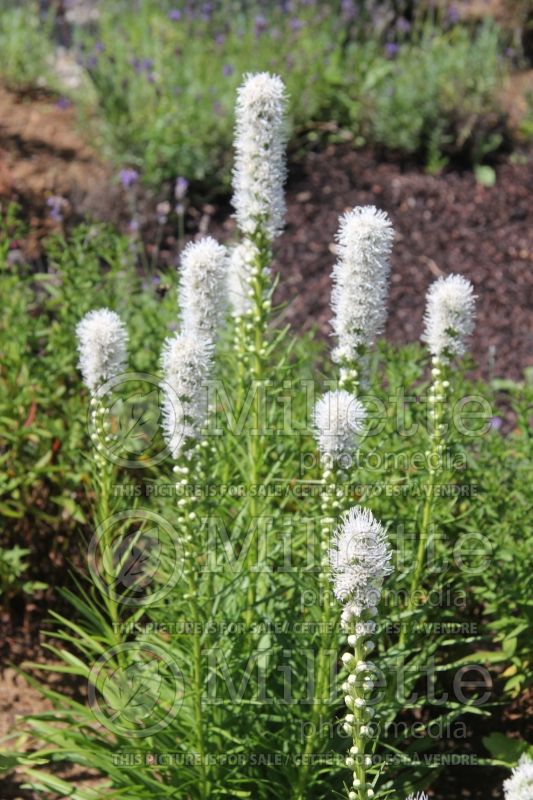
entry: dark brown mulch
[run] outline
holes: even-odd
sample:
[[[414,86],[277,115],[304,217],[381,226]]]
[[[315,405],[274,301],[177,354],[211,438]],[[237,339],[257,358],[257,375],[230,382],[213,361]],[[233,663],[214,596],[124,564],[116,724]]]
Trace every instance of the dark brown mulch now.
[[[329,336],[330,274],[335,258],[331,248],[341,212],[355,205],[373,204],[389,212],[397,232],[393,255],[387,338],[398,343],[412,342],[420,337],[424,307],[424,295],[429,284],[442,274],[458,272],[472,280],[478,295],[477,327],[471,346],[480,374],[521,378],[524,368],[533,364],[533,158],[523,164],[504,163],[496,167],[497,183],[492,189],[479,185],[471,172],[453,172],[440,176],[427,175],[420,168],[406,167],[399,163],[380,163],[372,154],[333,146],[320,153],[310,153],[292,174],[288,189],[288,226],[276,249],[276,264],[282,275],[281,297],[290,304],[286,311],[287,319],[297,327],[307,328],[315,323]]]

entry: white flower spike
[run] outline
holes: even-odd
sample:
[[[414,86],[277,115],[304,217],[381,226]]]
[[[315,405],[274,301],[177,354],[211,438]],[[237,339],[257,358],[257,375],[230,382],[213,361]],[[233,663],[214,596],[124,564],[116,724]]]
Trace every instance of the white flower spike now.
[[[213,352],[212,344],[206,339],[196,335],[194,337],[176,334],[165,341],[162,356],[162,363],[164,371],[164,380],[161,385],[164,395],[162,427],[166,443],[173,457],[177,459],[189,443],[197,439],[205,422],[208,408],[207,397],[207,382],[211,372]]]
[[[425,330],[422,338],[427,344],[432,355],[437,358],[448,362],[453,356],[462,356],[466,350],[466,340],[472,333],[474,328],[475,298],[472,284],[467,279],[460,275],[451,275],[446,277],[441,277],[430,286],[427,295],[426,313],[424,318]]]
[[[341,390],[328,392],[315,404],[314,415],[315,434],[322,457],[333,463],[337,463],[349,459],[357,449],[360,438],[363,433],[366,414],[363,404],[347,391]]]
[[[283,81],[277,76],[265,72],[247,75],[237,92],[235,143],[236,154],[233,181],[233,203],[238,226],[242,233],[252,236],[261,231],[270,241],[279,235],[284,226],[285,206],[283,187],[286,176],[285,150],[286,142],[285,116],[287,97]]]
[[[415,794],[411,793],[406,799],[407,800],[429,800],[428,795],[424,792],[419,792]]]
[[[503,785],[505,800],[533,800],[533,759],[525,753],[520,758],[518,764],[513,771],[511,777],[506,780]]]
[[[182,318],[182,330],[189,336],[203,335],[214,342],[225,311],[226,286],[228,261],[226,248],[209,236],[198,241],[189,243],[181,255],[181,273],[179,293],[179,302]]]
[[[380,598],[383,579],[392,572],[391,558],[392,554],[385,529],[374,517],[370,511],[361,507],[353,507],[343,515],[341,526],[334,532],[330,552],[330,562],[335,597],[346,605],[341,620],[345,627],[365,611],[373,612]]]
[[[125,326],[118,315],[114,312],[106,308],[89,311],[78,324],[76,328],[76,334],[78,341],[79,365],[85,385],[93,395],[100,385],[106,381],[115,377],[124,370],[127,357],[127,350],[128,334]]]
[[[338,248],[338,258],[332,273],[333,285],[331,303],[334,314],[332,326],[339,343],[332,355],[337,362],[350,364],[357,359],[361,351],[373,345],[377,336],[383,330],[387,311],[386,305],[390,267],[389,258],[391,252],[394,230],[387,214],[370,205],[356,208],[342,215],[337,236]]]

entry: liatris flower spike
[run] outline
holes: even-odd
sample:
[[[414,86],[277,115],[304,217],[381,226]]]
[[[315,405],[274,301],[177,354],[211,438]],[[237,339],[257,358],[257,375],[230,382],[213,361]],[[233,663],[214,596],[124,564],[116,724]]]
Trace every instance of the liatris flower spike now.
[[[520,758],[517,766],[513,771],[511,777],[506,780],[503,785],[505,800],[533,800],[533,759],[525,753]]]
[[[344,390],[327,392],[315,405],[314,414],[315,435],[322,456],[329,466],[335,465],[346,466],[353,455],[358,446],[360,438],[364,431],[364,425],[366,414],[364,407],[353,395]]]
[[[353,382],[356,386],[358,380],[358,361],[374,343],[377,336],[383,329],[386,317],[386,305],[390,267],[389,261],[394,231],[388,215],[372,206],[355,207],[342,216],[337,237],[338,258],[332,273],[333,285],[331,303],[334,314],[332,324],[338,343],[333,355],[335,361],[342,366],[341,380]]]
[[[426,312],[424,320],[425,326],[423,338],[426,342],[433,357],[445,363],[449,361],[453,356],[460,356],[464,354],[466,349],[466,341],[473,331],[474,327],[475,299],[472,284],[467,279],[460,275],[452,275],[438,279],[428,289]]]
[[[199,336],[176,335],[165,340],[162,356],[162,361],[164,372],[164,381],[161,387],[164,393],[163,416],[163,431],[167,445],[174,459],[178,459],[181,454],[188,455],[192,443],[199,437],[207,415],[207,381],[211,372],[213,348],[209,341]]]
[[[374,789],[367,783],[367,769],[372,763],[371,755],[365,753],[368,741],[372,734],[375,710],[371,695],[377,670],[373,663],[366,661],[366,657],[374,648],[374,642],[370,639],[376,628],[373,618],[377,613],[376,605],[380,598],[383,579],[392,571],[391,560],[392,555],[385,530],[369,511],[360,507],[353,507],[343,516],[341,525],[333,535],[330,557],[334,595],[343,603],[342,624],[348,635],[348,644],[354,652],[347,651],[342,655],[342,660],[349,673],[342,687],[348,712],[345,718],[344,727],[354,740],[345,763],[353,772],[353,788],[349,791],[348,800],[365,800],[374,796]]]
[[[182,329],[189,337],[202,336],[214,341],[225,311],[227,268],[227,249],[209,236],[196,242],[192,242],[184,249],[181,259],[181,276],[179,292],[179,302],[182,318]]]
[[[247,236],[262,234],[269,242],[281,233],[284,224],[285,206],[283,187],[286,176],[285,151],[286,140],[285,115],[287,100],[284,84],[278,76],[265,72],[256,74],[248,74],[238,90],[236,110],[235,148],[236,154],[233,182],[234,191],[232,200],[239,229]]]
[[[78,341],[79,367],[82,373],[84,383],[93,396],[101,384],[115,377],[123,371],[126,363],[128,335],[126,328],[118,315],[106,308],[92,310],[77,324],[76,333]]]

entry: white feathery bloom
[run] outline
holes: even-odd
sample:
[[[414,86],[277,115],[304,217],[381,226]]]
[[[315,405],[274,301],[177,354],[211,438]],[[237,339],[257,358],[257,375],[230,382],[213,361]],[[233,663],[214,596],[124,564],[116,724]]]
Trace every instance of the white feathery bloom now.
[[[407,800],[429,800],[428,795],[424,792],[419,792],[415,794],[411,793],[406,799]]]
[[[466,340],[474,330],[475,298],[472,283],[462,276],[453,274],[446,277],[441,277],[429,287],[426,300],[426,311],[424,319],[425,327],[423,339],[427,344],[432,355],[447,360],[456,355],[460,356],[464,354],[466,349]]]
[[[387,310],[386,305],[390,267],[389,259],[394,235],[394,230],[387,214],[370,205],[355,208],[341,216],[339,230],[336,238],[338,258],[332,273],[333,285],[331,303],[334,314],[332,326],[339,343],[332,356],[338,363],[355,361],[359,348],[371,346],[384,326]]]
[[[76,328],[77,343],[79,356],[79,367],[82,373],[84,383],[93,394],[99,385],[123,372],[126,363],[128,335],[126,327],[116,313],[106,308],[101,308],[87,313],[78,324]]]
[[[227,249],[210,237],[206,237],[198,241],[189,243],[184,250],[181,259],[181,272],[179,292],[179,302],[182,318],[182,329],[189,336],[203,335],[214,341],[225,311],[227,268]]]
[[[313,414],[315,429],[315,435],[322,456],[334,462],[348,458],[354,453],[358,446],[360,438],[364,430],[366,412],[362,403],[350,393],[344,390],[326,392],[316,403]]]
[[[257,257],[257,247],[249,240],[245,240],[233,248],[230,253],[228,271],[228,295],[232,312],[235,317],[240,317],[247,313],[253,306],[250,294],[251,276]]]
[[[505,800],[533,800],[533,761],[531,757],[524,753],[520,758],[518,764],[514,769],[510,778],[504,781],[503,787]]]
[[[207,382],[211,374],[213,347],[209,340],[197,335],[192,336],[176,334],[165,341],[162,354],[162,362],[164,373],[164,380],[161,385],[164,395],[162,427],[166,443],[174,458],[178,458],[187,442],[197,439],[206,420],[208,408],[207,397]]]
[[[363,611],[373,610],[379,601],[384,577],[392,572],[391,558],[392,554],[385,529],[368,510],[356,505],[343,515],[341,525],[333,534],[331,548],[329,553],[334,593],[338,600],[346,604],[342,620],[345,627],[355,617],[359,617]]]
[[[233,196],[232,200],[239,229],[249,235],[261,231],[271,240],[280,234],[284,226],[285,206],[283,187],[286,176],[285,149],[286,144],[285,113],[287,98],[284,85],[280,77],[264,72],[256,74],[247,74],[237,93],[235,140],[236,157],[233,178]]]

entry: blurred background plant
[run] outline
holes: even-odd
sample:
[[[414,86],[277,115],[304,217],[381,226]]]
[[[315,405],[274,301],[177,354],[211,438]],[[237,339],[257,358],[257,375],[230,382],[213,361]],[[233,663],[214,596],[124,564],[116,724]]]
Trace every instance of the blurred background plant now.
[[[62,82],[64,93],[75,101],[81,119],[119,165],[138,168],[144,181],[153,186],[182,175],[214,193],[228,186],[233,97],[242,73],[265,70],[283,73],[290,95],[290,120],[294,150],[315,146],[317,140],[350,140],[357,146],[368,144],[423,159],[430,170],[437,171],[451,159],[478,165],[510,142],[501,97],[509,67],[508,45],[513,35],[490,21],[463,24],[457,8],[410,3],[339,1],[323,4],[310,0],[274,3],[225,1],[200,3],[142,0],[134,4],[118,1],[110,3],[86,3],[86,13],[74,13],[83,3],[27,9],[5,7],[0,28],[0,72],[16,83],[40,76],[40,83],[55,88]]]

